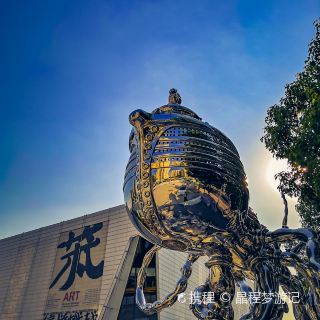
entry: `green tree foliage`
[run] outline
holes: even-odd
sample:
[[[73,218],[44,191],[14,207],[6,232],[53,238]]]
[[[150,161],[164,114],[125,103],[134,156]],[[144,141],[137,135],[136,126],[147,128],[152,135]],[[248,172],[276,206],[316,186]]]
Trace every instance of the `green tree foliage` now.
[[[285,86],[285,95],[280,99],[279,103],[272,106],[268,109],[265,121],[264,135],[261,139],[265,144],[266,148],[278,159],[287,159],[288,163],[288,170],[280,172],[276,176],[279,180],[279,190],[290,196],[298,197],[298,201],[297,210],[300,215],[303,225],[314,229],[320,231],[320,20],[315,22],[316,34],[314,38],[309,45],[309,53],[302,72],[298,73],[295,81]]]

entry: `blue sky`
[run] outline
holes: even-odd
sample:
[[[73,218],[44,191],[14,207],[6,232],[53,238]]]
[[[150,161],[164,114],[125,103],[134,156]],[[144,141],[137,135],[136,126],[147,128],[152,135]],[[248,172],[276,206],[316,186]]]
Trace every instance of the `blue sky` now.
[[[279,227],[282,216],[282,201],[265,175],[277,168],[260,141],[267,107],[277,102],[283,94],[285,84],[294,80],[295,74],[302,70],[307,53],[307,46],[314,33],[313,22],[320,13],[320,1],[120,1],[33,1],[1,0],[0,5],[0,181],[0,237],[4,237],[89,213],[123,203],[122,184],[124,170],[128,156],[129,112],[138,107],[150,111],[166,102],[169,88],[174,87],[181,93],[184,105],[194,109],[201,117],[227,134],[238,148],[248,176],[251,195],[251,204],[258,213],[260,220],[271,228]],[[292,211],[291,226],[298,225],[296,214]]]

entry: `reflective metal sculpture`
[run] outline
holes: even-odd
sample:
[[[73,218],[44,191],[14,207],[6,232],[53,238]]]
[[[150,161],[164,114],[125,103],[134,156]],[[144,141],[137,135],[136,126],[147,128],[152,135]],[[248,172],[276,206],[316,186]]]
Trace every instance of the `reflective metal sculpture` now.
[[[214,292],[218,298],[222,292],[228,292],[232,299],[236,285],[246,293],[253,291],[246,282],[248,278],[255,283],[255,292],[270,293],[271,298],[267,303],[259,304],[252,303],[248,314],[243,315],[240,319],[282,319],[283,314],[289,310],[286,303],[276,303],[277,295],[280,286],[289,296],[291,292],[300,292],[300,303],[293,305],[294,316],[299,320],[320,319],[320,293],[319,276],[320,270],[318,236],[314,231],[307,229],[288,229],[285,216],[283,228],[271,232],[259,222],[256,215],[248,205],[249,196],[244,169],[235,146],[224,134],[201,119],[195,112],[181,105],[181,98],[176,89],[170,89],[169,103],[149,113],[142,110],[136,110],[130,114],[129,121],[133,127],[129,141],[129,147],[131,154],[126,170],[124,182],[125,203],[130,219],[143,236],[156,245],[145,257],[138,279],[136,298],[138,306],[147,314],[152,314],[175,303],[179,294],[185,291],[193,262],[202,254],[210,257],[206,265],[209,269],[209,276],[206,283],[196,288],[196,293],[203,294],[207,291]],[[175,290],[161,301],[146,303],[143,292],[143,286],[146,275],[145,271],[155,252],[162,247],[190,253],[182,270],[182,275],[177,284]],[[233,319],[233,310],[230,302],[226,302],[216,299],[213,303],[205,304],[201,302],[190,305],[193,312],[198,319]],[[281,245],[290,242],[292,248],[284,250]]]

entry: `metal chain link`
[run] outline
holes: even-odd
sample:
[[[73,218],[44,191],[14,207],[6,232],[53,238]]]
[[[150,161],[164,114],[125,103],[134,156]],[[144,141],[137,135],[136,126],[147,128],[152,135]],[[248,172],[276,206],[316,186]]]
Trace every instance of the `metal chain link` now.
[[[146,314],[150,315],[155,313],[174,304],[177,300],[179,294],[183,293],[187,289],[188,279],[191,275],[192,271],[192,264],[198,259],[200,255],[189,254],[187,259],[184,265],[182,266],[181,271],[182,274],[175,287],[174,291],[169,294],[162,300],[158,300],[152,303],[146,303],[145,296],[143,291],[143,287],[147,276],[146,269],[149,265],[155,253],[160,250],[161,247],[156,245],[148,251],[143,260],[142,265],[139,271],[137,279],[136,299],[136,303],[141,310]]]

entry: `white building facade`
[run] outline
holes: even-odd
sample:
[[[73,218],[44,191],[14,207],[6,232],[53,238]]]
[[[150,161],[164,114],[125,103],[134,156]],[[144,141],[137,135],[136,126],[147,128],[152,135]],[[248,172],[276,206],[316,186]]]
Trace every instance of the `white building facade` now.
[[[135,305],[134,296],[135,281],[144,254],[152,245],[140,237],[128,217],[124,205],[122,205],[77,218],[0,240],[0,320],[145,320],[168,320],[195,319],[189,308],[189,302],[176,304],[157,315],[145,316]],[[145,292],[148,301],[160,299],[173,290],[176,282],[180,275],[180,269],[186,258],[186,254],[161,248],[147,270],[147,278]],[[193,272],[190,278],[186,297],[197,286],[204,283],[208,274],[205,265],[206,258],[201,258],[193,265]],[[235,319],[239,318],[239,308],[235,309]]]

